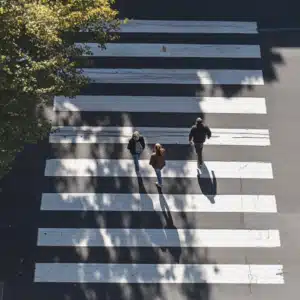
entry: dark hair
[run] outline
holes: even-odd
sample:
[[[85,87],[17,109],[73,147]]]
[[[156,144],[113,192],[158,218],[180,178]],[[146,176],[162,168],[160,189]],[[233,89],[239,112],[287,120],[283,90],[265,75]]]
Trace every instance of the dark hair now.
[[[196,123],[195,121],[196,124],[203,123],[203,119],[199,117],[196,119]]]

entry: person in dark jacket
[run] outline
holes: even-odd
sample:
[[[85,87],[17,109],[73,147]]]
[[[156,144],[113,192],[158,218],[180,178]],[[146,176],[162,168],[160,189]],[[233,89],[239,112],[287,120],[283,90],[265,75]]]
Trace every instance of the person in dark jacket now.
[[[198,158],[198,170],[202,167],[203,163],[203,145],[206,140],[206,138],[210,139],[211,135],[211,131],[209,127],[202,122],[204,121],[200,118],[197,118],[196,121],[195,125],[193,125],[190,131],[189,137],[189,141],[192,146],[194,143],[195,150],[197,154]]]
[[[137,173],[139,173],[139,159],[141,154],[145,148],[145,144],[144,137],[137,131],[135,131],[132,136],[132,137],[129,141],[127,148],[130,152],[133,158],[135,167]]]
[[[158,142],[154,147],[153,152],[150,158],[149,165],[151,165],[154,169],[157,176],[157,179],[156,186],[160,188],[162,187],[162,176],[161,171],[165,166],[166,165],[165,160],[165,150]]]

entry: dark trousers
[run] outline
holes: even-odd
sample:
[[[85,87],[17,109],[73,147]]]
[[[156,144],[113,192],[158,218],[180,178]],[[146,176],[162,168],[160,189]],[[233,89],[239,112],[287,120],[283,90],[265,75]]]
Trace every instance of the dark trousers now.
[[[196,154],[197,152],[198,163],[198,167],[202,166],[203,164],[203,143],[194,143]]]

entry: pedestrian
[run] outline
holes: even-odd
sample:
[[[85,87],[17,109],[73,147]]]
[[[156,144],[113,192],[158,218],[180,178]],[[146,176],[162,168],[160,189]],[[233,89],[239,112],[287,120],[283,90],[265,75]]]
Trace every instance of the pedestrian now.
[[[140,171],[139,166],[139,159],[141,154],[145,148],[145,144],[144,137],[137,131],[135,131],[132,136],[128,143],[127,149],[129,150],[133,158],[134,163],[136,172],[139,174]]]
[[[195,150],[197,154],[197,169],[200,174],[201,172],[201,168],[203,164],[203,145],[206,140],[206,138],[210,139],[211,135],[211,131],[209,127],[205,125],[202,119],[203,118],[197,118],[195,123],[190,130],[189,139],[190,144],[193,145],[194,143]]]
[[[157,180],[156,185],[161,188],[162,186],[162,179],[161,170],[164,168],[165,164],[165,150],[161,145],[157,143],[154,147],[153,152],[150,158],[149,164],[154,168],[157,178]]]

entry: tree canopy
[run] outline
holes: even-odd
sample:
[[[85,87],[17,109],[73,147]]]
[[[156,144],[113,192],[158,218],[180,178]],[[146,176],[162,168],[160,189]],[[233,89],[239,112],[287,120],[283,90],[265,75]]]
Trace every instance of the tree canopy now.
[[[66,33],[77,33],[81,31],[93,32],[95,41],[101,47],[105,47],[105,43],[117,37],[119,27],[118,12],[112,8],[112,0],[0,0],[0,87],[1,91],[0,96],[0,176],[8,170],[17,153],[21,150],[26,143],[34,143],[46,137],[51,127],[50,121],[45,118],[41,112],[41,108],[50,103],[55,95],[75,96],[78,90],[89,81],[76,68],[75,61],[69,58],[89,53],[89,49],[85,47],[80,47],[70,39],[64,37]]]

